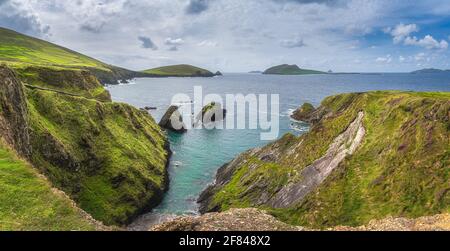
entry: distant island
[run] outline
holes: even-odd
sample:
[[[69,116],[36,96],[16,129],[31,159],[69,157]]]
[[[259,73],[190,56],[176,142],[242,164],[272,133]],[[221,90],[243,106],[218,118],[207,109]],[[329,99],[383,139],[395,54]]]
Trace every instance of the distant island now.
[[[217,75],[221,75],[220,71],[215,74],[210,71],[194,66],[185,64],[181,64],[179,65],[175,65],[167,66],[145,70],[142,72],[149,74],[159,75],[171,77],[213,77]]]
[[[263,74],[270,75],[299,75],[318,74],[328,74],[325,72],[314,70],[306,69],[302,69],[296,65],[292,65],[284,64],[283,65],[275,66],[270,68],[263,72]]]
[[[264,72],[260,71],[251,71],[247,73],[254,74],[261,74]]]
[[[423,69],[411,72],[411,74],[426,74],[443,73],[450,73],[450,70],[444,70],[432,68],[426,68],[428,69]]]

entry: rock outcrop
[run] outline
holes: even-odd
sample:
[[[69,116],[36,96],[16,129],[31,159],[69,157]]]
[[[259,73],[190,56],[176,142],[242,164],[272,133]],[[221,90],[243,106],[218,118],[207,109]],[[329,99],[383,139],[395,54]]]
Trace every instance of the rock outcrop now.
[[[285,222],[296,225],[315,228],[325,228],[339,225],[356,226],[368,224],[370,220],[383,218],[388,216],[412,218],[443,213],[449,211],[450,199],[447,174],[449,150],[447,146],[449,142],[448,128],[450,109],[450,95],[445,93],[370,92],[366,93],[344,94],[327,98],[318,109],[312,113],[312,127],[310,132],[299,137],[290,134],[264,147],[247,151],[219,169],[215,183],[204,191],[198,200],[201,213],[218,211],[222,212],[232,208],[254,207],[263,209]]]
[[[301,107],[294,111],[294,113],[290,117],[298,121],[301,121],[309,123],[311,122],[311,116],[316,109],[315,109],[313,105],[309,103],[306,103],[301,106]]]
[[[289,225],[279,221],[272,216],[261,210],[250,208],[246,209],[232,209],[223,213],[209,213],[202,216],[192,216],[180,217],[165,223],[155,226],[150,229],[152,231],[298,231],[303,230],[303,228]]]
[[[152,227],[149,231],[317,231],[314,229],[306,228],[298,226],[292,226],[284,223],[278,220],[274,217],[270,215],[265,211],[251,208],[245,209],[234,209],[221,213],[210,213],[196,217],[192,216],[180,217],[159,225]],[[356,227],[339,226],[326,229],[328,231],[450,231],[450,214],[440,214],[432,216],[422,217],[416,219],[398,218],[390,217],[380,220],[372,220],[367,225]]]
[[[162,118],[159,124],[160,127],[176,132],[181,133],[183,133],[187,131],[186,126],[183,121],[183,117],[179,110],[178,106],[173,105],[168,108],[168,109]]]
[[[22,86],[15,73],[5,66],[0,66],[0,132],[2,132],[2,136],[6,142],[14,148],[18,153],[26,158],[30,158],[31,150],[29,135],[28,120],[26,98],[23,91]]]

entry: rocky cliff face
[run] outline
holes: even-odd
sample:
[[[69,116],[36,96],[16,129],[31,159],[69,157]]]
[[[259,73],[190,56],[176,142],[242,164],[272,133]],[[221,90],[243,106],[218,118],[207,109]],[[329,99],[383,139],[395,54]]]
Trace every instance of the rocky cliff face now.
[[[31,82],[23,85],[18,76],[6,67],[1,67],[0,72],[0,130],[5,139],[23,156],[27,157],[33,165],[49,178],[53,185],[62,190],[78,203],[81,208],[91,214],[95,219],[100,220],[109,225],[121,225],[130,222],[133,218],[157,205],[168,187],[168,178],[167,169],[170,153],[166,136],[148,113],[125,104],[112,103],[91,94],[99,87],[104,91],[95,77],[87,73],[66,71],[48,72],[42,69],[27,71],[30,75],[26,78],[21,71],[21,78]]]
[[[367,224],[370,220],[393,216],[416,217],[447,212],[450,204],[448,167],[449,159],[449,133],[450,97],[448,93],[424,93],[372,92],[370,93],[344,94],[327,98],[314,113],[314,123],[310,132],[300,137],[289,135],[265,147],[248,151],[220,169],[217,175],[215,184],[207,189],[199,198],[201,212],[224,211],[230,208],[256,207],[267,210],[281,220],[288,223],[309,227],[322,228],[329,226],[344,225],[355,226]]]
[[[4,139],[10,145],[19,153],[26,158],[30,157],[31,149],[28,128],[28,121],[26,99],[21,85],[15,73],[5,66],[0,66],[0,130]]]

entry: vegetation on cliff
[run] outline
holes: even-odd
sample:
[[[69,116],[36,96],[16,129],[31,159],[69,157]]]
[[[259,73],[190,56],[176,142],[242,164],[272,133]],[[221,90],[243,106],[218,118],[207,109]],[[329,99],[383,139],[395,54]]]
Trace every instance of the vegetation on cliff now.
[[[302,69],[296,65],[292,65],[285,64],[272,67],[263,72],[263,74],[270,75],[300,75],[319,74],[327,74],[324,72],[315,70],[303,69]]]
[[[178,65],[166,66],[147,70],[143,71],[145,73],[162,76],[179,77],[212,77],[216,75],[209,71],[195,66],[182,64],[183,65]]]
[[[421,216],[449,212],[450,208],[449,166],[450,144],[449,131],[450,93],[373,92],[367,93],[343,94],[327,98],[315,112],[321,115],[308,134],[298,137],[288,134],[281,139],[265,147],[246,152],[219,170],[216,184],[205,191],[199,200],[202,204],[202,211],[223,211],[231,208],[256,207],[265,209],[285,222],[297,225],[319,228],[340,225],[356,226],[365,224],[374,219],[379,219],[389,216],[399,216],[413,218]]]
[[[23,160],[19,159],[13,151],[8,148],[5,144],[0,142],[0,231],[15,231],[24,230],[28,231],[63,230],[67,231],[76,230],[94,230],[98,229],[93,221],[88,218],[87,214],[83,212],[74,205],[71,200],[62,193],[52,188],[48,181],[42,176],[37,173],[36,170]]]
[[[85,81],[77,81],[78,74],[61,77],[74,84],[52,86],[51,82],[42,82],[39,86],[35,85],[22,84],[17,74],[3,66],[0,70],[0,105],[0,128],[4,140],[16,150],[22,157],[26,158],[50,180],[52,184],[67,193],[83,209],[92,215],[95,219],[100,220],[109,225],[118,225],[125,224],[141,213],[150,209],[159,203],[168,185],[167,168],[169,152],[166,136],[148,113],[124,104],[91,98],[91,86],[95,88],[99,85],[97,80],[89,75]],[[60,76],[59,72],[50,72],[45,74]],[[76,90],[84,88],[85,84],[87,92]]]

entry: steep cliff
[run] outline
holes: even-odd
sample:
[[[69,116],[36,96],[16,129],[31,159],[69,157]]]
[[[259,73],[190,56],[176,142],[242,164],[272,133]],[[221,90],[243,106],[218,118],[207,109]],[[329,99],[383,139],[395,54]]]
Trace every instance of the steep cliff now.
[[[199,199],[202,212],[226,210],[230,208],[256,207],[264,209],[285,222],[301,226],[321,228],[329,226],[343,225],[356,226],[366,224],[371,220],[392,216],[416,217],[447,212],[450,210],[449,180],[450,128],[450,93],[371,92],[367,93],[345,94],[327,98],[315,112],[316,119],[309,133],[300,137],[289,135],[265,147],[248,151],[220,169],[215,184],[207,189]]]
[[[50,180],[53,185],[67,193],[81,208],[89,213],[96,219],[110,225],[121,225],[130,222],[134,217],[158,204],[168,186],[167,166],[170,153],[166,136],[148,113],[127,105],[108,101],[110,94],[92,95],[92,91],[100,87],[98,80],[88,73],[68,71],[48,72],[48,69],[38,69],[39,77],[33,76],[31,80],[40,80],[34,83],[24,76],[20,77],[7,67],[1,66],[0,71],[0,97],[1,101],[0,128],[4,140],[16,150],[21,156],[26,158]],[[19,79],[28,80],[30,84],[22,83]]]

